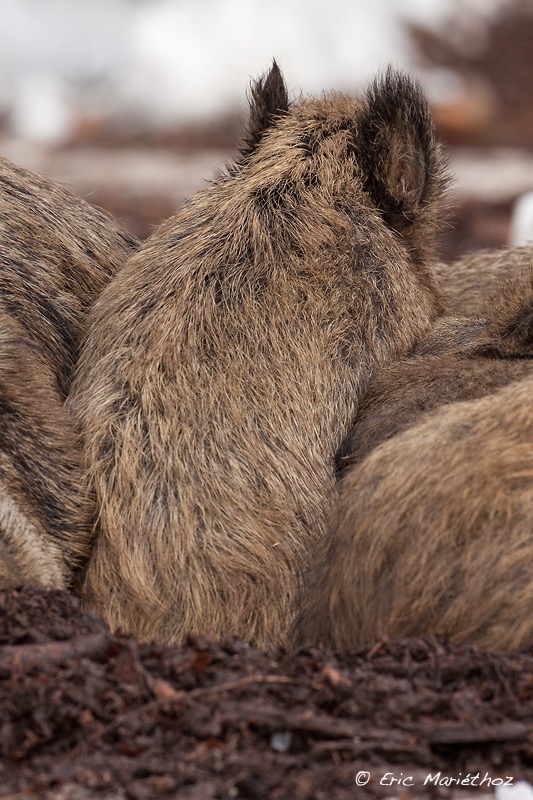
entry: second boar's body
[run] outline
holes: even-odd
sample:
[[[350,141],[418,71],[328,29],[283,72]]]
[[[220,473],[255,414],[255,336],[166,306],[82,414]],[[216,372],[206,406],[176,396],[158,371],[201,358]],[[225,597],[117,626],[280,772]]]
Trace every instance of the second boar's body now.
[[[88,309],[111,276],[134,250],[138,243],[105,214],[53,182],[0,158],[0,590],[23,583],[59,589],[71,584],[89,556],[94,511],[83,487],[81,444],[73,422],[64,405]]]
[[[40,358],[52,372],[62,396],[67,394],[81,338],[85,331],[85,318],[92,303],[120,266],[137,248],[138,242],[106,214],[52,181],[0,158],[0,300],[3,304],[1,315],[10,315],[18,321],[27,337],[39,350]]]
[[[309,552],[322,535],[335,492],[334,453],[348,428],[373,369],[408,350],[441,309],[429,265],[444,180],[426,104],[417,87],[404,77],[390,72],[360,102],[338,95],[289,106],[284,83],[276,66],[254,87],[248,135],[239,161],[153,234],[104,292],[96,305],[70,403],[83,428],[91,488],[99,504],[98,539],[84,588],[85,606],[103,615],[110,625],[152,640],[175,641],[192,631],[219,636],[239,635],[263,647],[284,643],[293,618],[300,580]]]
[[[25,584],[57,589],[66,588],[88,557],[91,538],[92,510],[82,486],[82,454],[80,442],[71,419],[67,413],[53,371],[45,367],[41,358],[41,350],[35,346],[21,324],[10,314],[4,312],[0,301],[0,590]]]

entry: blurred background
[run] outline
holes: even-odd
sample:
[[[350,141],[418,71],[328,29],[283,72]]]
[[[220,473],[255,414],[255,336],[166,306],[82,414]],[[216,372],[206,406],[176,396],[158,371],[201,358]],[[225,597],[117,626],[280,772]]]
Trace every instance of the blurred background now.
[[[284,72],[292,97],[334,89],[357,94],[375,73],[390,63],[407,69],[421,80],[430,97],[439,136],[446,145],[455,179],[453,214],[441,240],[442,256],[447,260],[474,249],[533,239],[533,203],[526,193],[533,190],[533,0],[234,0],[0,0],[0,154],[65,184],[76,193],[114,213],[132,231],[143,238],[229,160],[238,142],[249,82],[267,69],[274,56]]]

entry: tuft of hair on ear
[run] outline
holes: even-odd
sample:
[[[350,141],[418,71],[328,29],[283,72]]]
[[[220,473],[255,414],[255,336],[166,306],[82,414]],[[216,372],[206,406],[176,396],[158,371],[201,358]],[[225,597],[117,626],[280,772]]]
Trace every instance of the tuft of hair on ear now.
[[[446,170],[440,147],[435,138],[434,126],[426,97],[418,82],[389,66],[385,74],[374,81],[366,93],[358,123],[358,159],[362,169],[364,186],[388,226],[397,233],[405,235],[416,222],[437,223],[430,217],[434,209],[437,215],[448,182]]]
[[[486,304],[485,315],[487,322],[486,330],[489,343],[488,347],[495,355],[523,357],[533,357],[533,267],[529,267],[521,276],[507,281],[499,287]],[[508,255],[512,259],[512,250]]]
[[[288,112],[289,106],[288,91],[282,73],[274,59],[272,65],[268,73],[260,78],[256,83],[251,86],[250,95],[250,113],[247,128],[240,151],[241,157],[245,158],[256,150],[265,133],[277,117]]]

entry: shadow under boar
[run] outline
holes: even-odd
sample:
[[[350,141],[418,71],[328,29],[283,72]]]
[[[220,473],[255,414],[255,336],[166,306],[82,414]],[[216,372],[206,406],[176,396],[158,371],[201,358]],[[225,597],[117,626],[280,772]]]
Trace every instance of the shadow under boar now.
[[[252,89],[249,126],[239,160],[156,231],[105,290],[95,306],[69,403],[84,432],[91,491],[97,496],[99,531],[84,590],[84,606],[101,614],[113,629],[124,629],[144,639],[173,642],[194,631],[219,636],[239,635],[263,648],[285,642],[292,623],[302,572],[310,551],[320,539],[335,495],[334,458],[373,370],[408,351],[442,309],[432,272],[434,230],[440,221],[445,177],[426,102],[418,86],[393,70],[374,83],[360,102],[338,94],[289,104],[283,79],[276,64]]]
[[[439,407],[457,401],[478,399],[507,385],[533,374],[533,266],[522,277],[506,282],[489,300],[482,315],[470,318],[443,318],[436,323],[431,332],[414,347],[412,356],[384,368],[370,384],[368,391],[360,404],[355,424],[337,454],[337,474],[340,478],[350,467],[359,462],[378,445],[420,421],[422,417]]]
[[[385,636],[418,636],[430,634],[448,637],[457,642],[503,650],[524,647],[533,644],[533,579],[530,566],[533,553],[533,416],[531,412],[532,376],[477,400],[453,403],[425,417],[423,421],[377,447],[345,476],[332,526],[332,537],[322,555],[317,583],[309,593],[296,636],[300,643],[322,643],[340,650],[367,645]]]
[[[51,182],[0,158],[0,589],[24,583],[59,589],[68,585],[89,554],[94,511],[83,486],[81,445],[72,420],[64,406],[88,308],[115,271],[137,246],[136,241],[103,213]]]

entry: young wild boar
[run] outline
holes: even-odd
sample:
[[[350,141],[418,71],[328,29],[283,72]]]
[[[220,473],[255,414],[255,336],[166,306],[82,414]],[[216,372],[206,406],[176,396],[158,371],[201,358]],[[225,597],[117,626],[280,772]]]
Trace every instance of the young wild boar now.
[[[526,245],[518,247],[508,247],[500,249],[479,251],[468,254],[450,264],[439,263],[435,265],[439,286],[451,313],[458,315],[470,315],[482,312],[488,299],[504,281],[521,276],[533,266],[533,245]]]
[[[419,88],[406,77],[390,71],[358,101],[337,94],[292,105],[277,65],[253,87],[248,131],[240,160],[158,229],[104,291],[95,307],[69,404],[83,426],[91,489],[97,496],[100,529],[84,586],[85,606],[100,613],[114,629],[125,629],[144,639],[172,642],[198,630],[217,636],[238,635],[264,648],[285,642],[293,618],[302,570],[311,549],[320,539],[335,495],[334,455],[349,426],[372,371],[408,351],[442,309],[431,271],[434,229],[439,221],[445,177],[426,104]]]
[[[88,558],[93,511],[82,485],[80,444],[71,419],[63,406],[89,307],[116,269],[136,247],[136,242],[105,215],[53,183],[0,158],[0,589],[24,583],[61,588],[71,583],[74,573]]]
[[[29,338],[40,350],[41,359],[55,376],[61,392],[65,397],[68,390],[81,336],[84,331],[86,312],[117,269],[136,248],[138,243],[105,214],[53,182],[0,158],[0,296],[5,306],[1,314],[9,313],[19,322]]]
[[[338,649],[366,644],[383,635],[444,634],[460,641],[503,649],[533,643],[533,580],[529,580],[527,564],[533,552],[533,470],[531,394],[533,387],[533,272],[531,268],[523,277],[504,284],[486,306],[485,314],[473,319],[442,319],[414,349],[414,356],[386,368],[373,380],[338,459],[339,472],[345,474],[331,525],[331,536],[316,562],[297,632],[301,643],[322,641]]]
[[[81,474],[81,449],[66,411],[52,370],[44,366],[40,351],[29,339],[19,322],[5,311],[5,303],[0,304],[0,590],[26,583],[51,588],[65,588],[70,573],[88,557],[90,510],[80,488]]]
[[[421,422],[377,447],[346,474],[341,486],[340,499],[332,526],[333,536],[322,557],[317,584],[310,591],[297,636],[301,644],[320,641],[339,649],[366,645],[386,635],[399,636],[442,635],[458,642],[504,650],[533,645],[533,578],[530,567],[533,554],[533,417],[531,410],[533,376],[477,400],[453,403],[425,416]]]
[[[482,315],[470,318],[441,318],[427,336],[416,345],[410,358],[388,366],[372,381],[359,409],[355,424],[337,454],[337,475],[342,476],[350,466],[360,461],[379,444],[420,421],[422,417],[440,406],[460,400],[472,400],[490,394],[508,384],[533,374],[533,266],[520,277],[507,282],[490,298]]]

